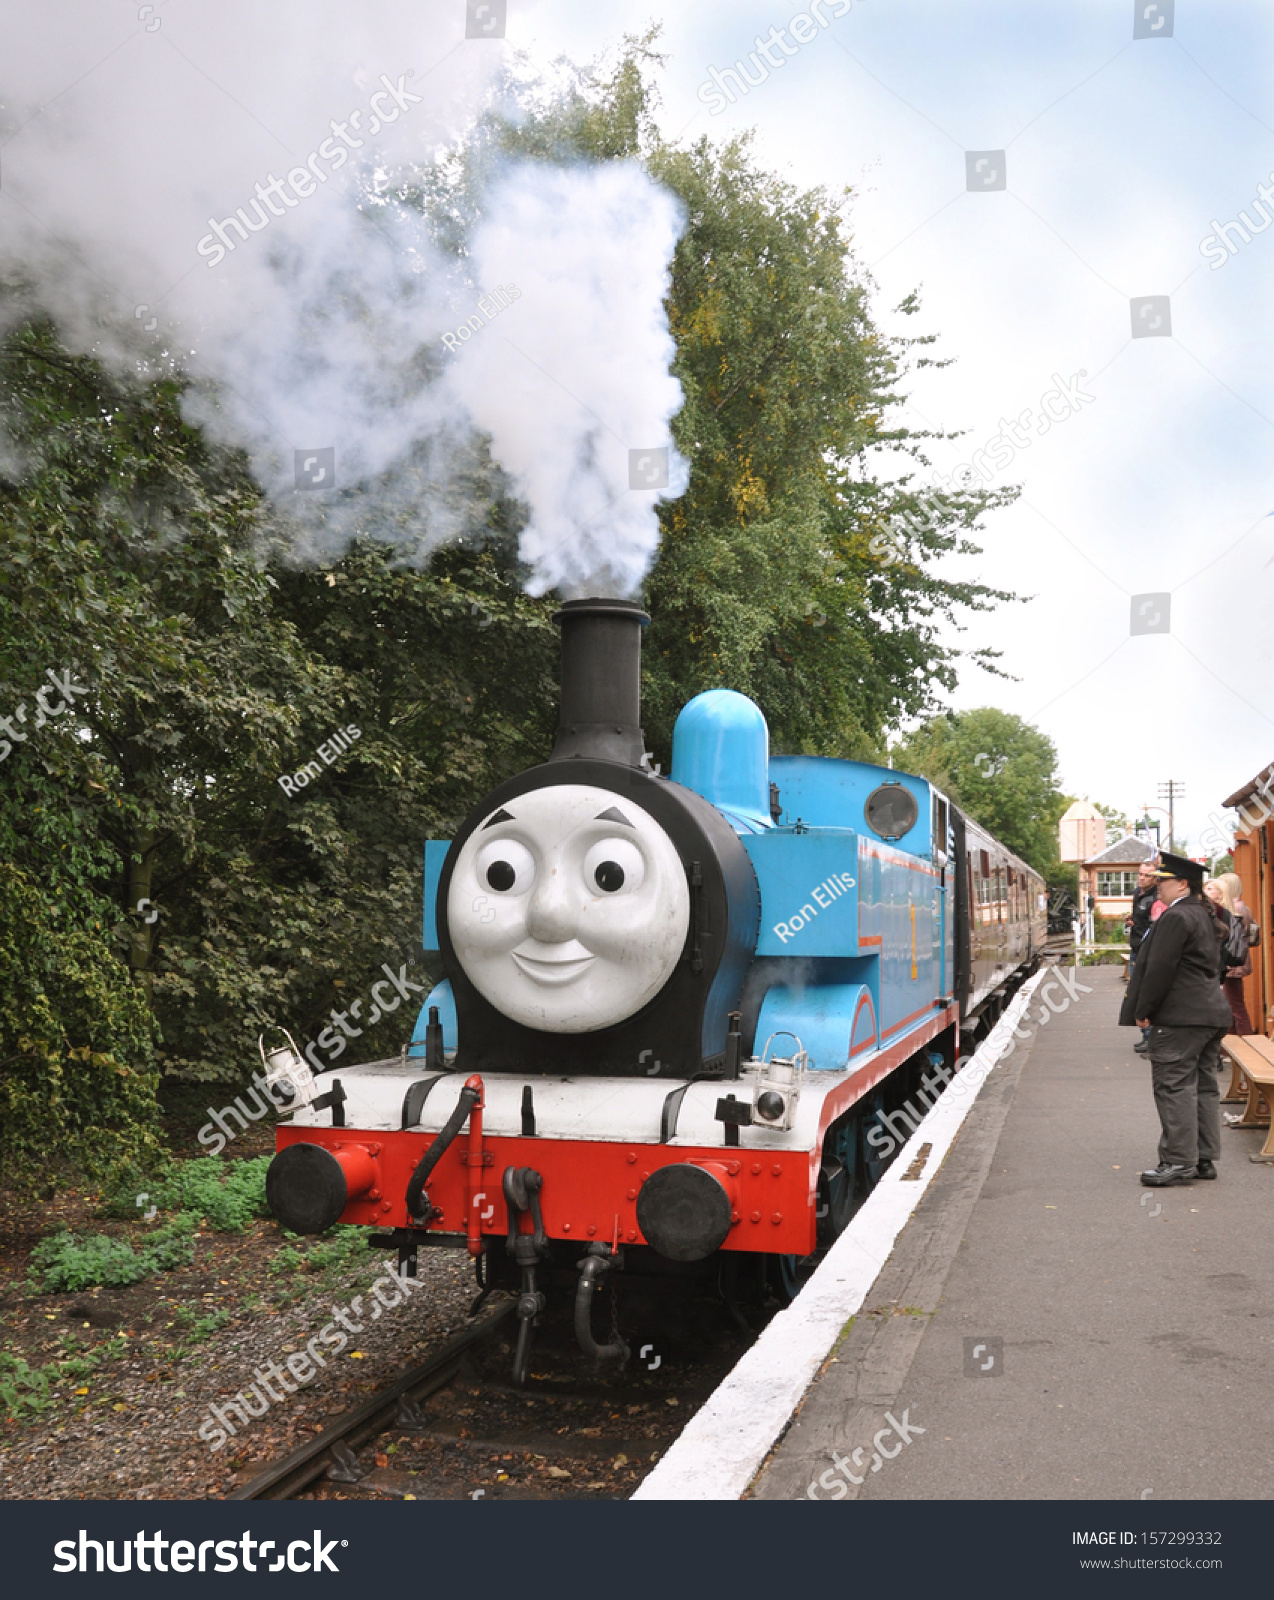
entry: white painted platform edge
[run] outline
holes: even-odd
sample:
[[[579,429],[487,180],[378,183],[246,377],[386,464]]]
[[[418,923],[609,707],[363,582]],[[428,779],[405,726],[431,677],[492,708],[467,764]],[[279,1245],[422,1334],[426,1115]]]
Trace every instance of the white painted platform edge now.
[[[735,1500],[742,1496],[830,1354],[848,1320],[859,1311],[897,1239],[941,1165],[988,1074],[1008,1055],[1012,1034],[1038,986],[1053,972],[1046,966],[1023,985],[1002,1018],[908,1140],[881,1181],[791,1306],[778,1314],[696,1414],[631,1498],[635,1500]],[[903,1182],[903,1176],[925,1142],[933,1146],[919,1179]]]

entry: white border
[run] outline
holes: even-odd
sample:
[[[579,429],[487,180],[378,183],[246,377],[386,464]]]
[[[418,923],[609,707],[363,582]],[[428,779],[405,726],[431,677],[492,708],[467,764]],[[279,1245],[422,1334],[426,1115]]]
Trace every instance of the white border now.
[[[1053,969],[1045,967],[1024,983],[989,1036],[963,1067],[899,1153],[875,1190],[831,1249],[791,1307],[779,1313],[696,1414],[631,1498],[635,1500],[737,1500],[742,1496],[836,1344],[848,1320],[860,1309],[900,1234],[946,1156],[987,1075],[1005,1057],[1013,1034],[1037,987]],[[918,1179],[902,1181],[923,1143],[932,1146]]]

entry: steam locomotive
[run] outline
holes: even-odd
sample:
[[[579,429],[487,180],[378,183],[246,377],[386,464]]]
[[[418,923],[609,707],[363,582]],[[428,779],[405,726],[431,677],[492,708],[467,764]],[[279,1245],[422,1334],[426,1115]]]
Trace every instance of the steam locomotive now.
[[[453,839],[425,844],[424,949],[439,953],[446,978],[428,995],[403,1056],[313,1077],[285,1050],[269,1058],[270,1072],[297,1085],[291,1119],[280,1123],[266,1194],[277,1219],[298,1233],[319,1233],[338,1221],[381,1228],[374,1241],[399,1251],[400,1272],[413,1273],[421,1244],[467,1245],[485,1292],[498,1284],[519,1292],[516,1377],[526,1376],[532,1331],[554,1281],[574,1284],[576,1336],[590,1357],[624,1358],[623,1337],[597,1342],[590,1321],[593,1294],[610,1273],[710,1279],[728,1295],[760,1271],[783,1298],[796,1291],[795,1265],[844,1228],[883,1170],[881,1128],[936,1066],[956,1070],[962,1042],[994,1021],[1015,981],[1037,961],[1047,936],[1043,880],[922,778],[856,761],[769,754],[766,720],[751,699],[726,689],[695,696],[677,718],[670,777],[652,767],[640,725],[640,638],[649,616],[629,602],[593,598],[563,604],[560,724],[548,761],[504,783],[472,810]]]

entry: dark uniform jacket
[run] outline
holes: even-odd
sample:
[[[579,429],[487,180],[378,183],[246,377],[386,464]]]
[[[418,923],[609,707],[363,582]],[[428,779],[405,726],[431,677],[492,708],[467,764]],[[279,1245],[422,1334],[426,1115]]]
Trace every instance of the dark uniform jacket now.
[[[1233,1022],[1229,1006],[1220,987],[1222,957],[1216,936],[1214,920],[1199,896],[1191,894],[1176,901],[1153,923],[1140,948],[1119,1017],[1120,1025],[1134,1025],[1138,1018],[1147,1017],[1152,1025],[1166,1027],[1204,1027],[1231,1030]]]
[[[1131,913],[1131,924],[1129,938],[1131,954],[1134,960],[1144,939],[1152,925],[1152,908],[1158,898],[1158,883],[1153,883],[1145,888],[1139,888],[1134,892]]]

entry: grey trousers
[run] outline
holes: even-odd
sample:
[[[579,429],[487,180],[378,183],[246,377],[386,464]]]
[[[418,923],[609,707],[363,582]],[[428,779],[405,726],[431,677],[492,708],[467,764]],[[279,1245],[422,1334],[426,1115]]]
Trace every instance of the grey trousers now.
[[[1161,1162],[1192,1167],[1200,1160],[1216,1161],[1220,1154],[1219,1090],[1216,1075],[1220,1042],[1228,1031],[1223,1028],[1154,1026],[1150,1028],[1148,1053],[1152,1066],[1153,1091],[1162,1129],[1158,1153]]]

